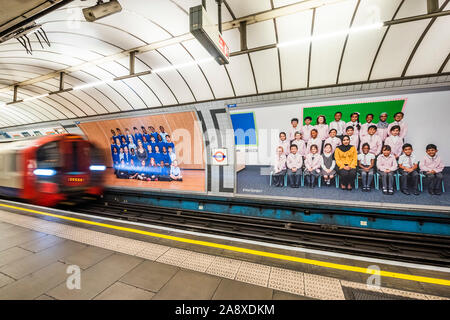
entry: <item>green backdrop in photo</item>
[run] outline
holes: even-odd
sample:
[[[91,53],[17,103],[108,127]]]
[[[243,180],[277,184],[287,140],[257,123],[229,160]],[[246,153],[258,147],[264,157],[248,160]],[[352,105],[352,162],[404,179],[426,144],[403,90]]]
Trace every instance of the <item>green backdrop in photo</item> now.
[[[374,118],[373,122],[377,123],[379,119],[379,115],[383,112],[387,112],[388,116],[387,122],[390,123],[394,121],[393,116],[396,112],[402,111],[405,100],[392,100],[390,101],[382,101],[362,103],[358,103],[337,105],[314,107],[307,107],[303,108],[303,119],[308,116],[309,116],[313,119],[311,124],[316,125],[316,120],[319,115],[324,115],[328,124],[334,121],[334,114],[338,111],[342,112],[342,120],[346,122],[350,122],[350,115],[354,112],[360,112],[360,123],[365,123],[366,115],[370,113],[374,114]]]

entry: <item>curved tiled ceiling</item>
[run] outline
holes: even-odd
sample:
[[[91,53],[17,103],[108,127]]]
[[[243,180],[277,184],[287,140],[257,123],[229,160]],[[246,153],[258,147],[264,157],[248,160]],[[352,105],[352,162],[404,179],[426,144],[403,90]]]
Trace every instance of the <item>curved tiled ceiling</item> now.
[[[450,71],[450,15],[445,15],[407,22],[391,24],[375,29],[320,39],[315,38],[292,46],[277,46],[277,44],[382,22],[426,14],[426,0],[246,0],[225,0],[223,8],[224,36],[233,54],[228,65],[220,67],[214,60],[120,81],[109,82],[90,87],[0,107],[0,127],[56,120],[77,118],[109,113],[299,89],[404,77],[437,74]],[[201,0],[121,0],[122,12],[94,22],[86,22],[81,12],[82,8],[95,4],[94,0],[72,2],[37,20],[47,33],[51,46],[42,48],[34,37],[30,36],[34,50],[32,56],[14,39],[0,44],[0,101],[10,102],[13,96],[12,85],[19,84],[18,98],[23,99],[59,90],[59,79],[54,72],[69,69],[64,80],[68,88],[125,75],[129,72],[129,59],[125,52],[139,47],[156,46],[154,50],[146,50],[136,55],[136,72],[159,69],[203,60],[209,56],[205,49],[189,34],[189,7],[201,4]],[[254,15],[280,8],[289,8],[303,4],[305,9],[292,12],[286,10],[275,16],[260,15],[257,21],[249,22],[247,28],[247,50],[241,50],[239,24],[229,23],[250,20]],[[207,0],[207,8],[217,23],[215,0]],[[439,0],[440,12],[450,10],[449,0]],[[50,74],[39,81],[32,80]]]

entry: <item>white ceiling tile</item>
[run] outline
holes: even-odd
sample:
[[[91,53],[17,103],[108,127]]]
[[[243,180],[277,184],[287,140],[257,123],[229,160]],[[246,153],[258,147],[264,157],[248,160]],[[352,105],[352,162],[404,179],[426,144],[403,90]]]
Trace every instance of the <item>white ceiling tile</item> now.
[[[248,54],[235,56],[230,58],[230,63],[227,67],[235,89],[237,96],[243,95],[256,94],[256,89],[252,72],[250,64]]]
[[[277,49],[273,48],[275,49],[271,49],[255,52],[250,54],[253,66],[257,84],[258,93],[262,93],[276,91],[281,91],[280,82],[280,76],[278,62],[278,56]]]

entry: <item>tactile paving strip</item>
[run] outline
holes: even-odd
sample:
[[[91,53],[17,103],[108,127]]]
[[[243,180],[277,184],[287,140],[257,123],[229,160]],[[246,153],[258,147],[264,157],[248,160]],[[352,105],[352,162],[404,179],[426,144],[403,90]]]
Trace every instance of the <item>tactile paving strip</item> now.
[[[0,210],[0,220],[4,222],[86,244],[116,251],[176,266],[204,272],[222,277],[236,280],[274,289],[321,299],[345,299],[341,285],[347,287],[415,299],[450,300],[446,298],[388,288],[367,287],[365,284],[341,280],[312,274],[308,274],[234,259],[198,253],[143,241],[136,240],[78,227],[38,218],[8,212]],[[303,288],[302,283],[300,273],[303,277]]]
[[[300,295],[305,295],[304,282],[304,274],[301,272],[273,267],[271,269],[268,286],[270,288],[295,294]]]
[[[307,296],[319,299],[336,300],[345,300],[345,298],[341,286],[340,281],[337,279],[321,276],[312,274],[304,273],[305,285],[305,293]]]
[[[184,268],[192,270],[201,272],[205,272],[208,268],[213,262],[214,260],[214,256],[206,254],[194,252],[192,252],[181,265],[182,268]]]
[[[188,257],[192,252],[191,251],[175,248],[174,248],[169,249],[169,250],[156,260],[157,262],[164,263],[176,266],[181,266],[182,264]]]
[[[247,262],[242,262],[235,279],[238,281],[246,282],[252,284],[267,287],[270,274],[271,268],[270,266],[263,265]]]
[[[359,289],[347,287],[342,287],[345,297],[348,300],[410,300],[410,298],[399,296],[385,294],[380,292],[370,291]]]
[[[242,263],[242,261],[229,258],[216,256],[213,262],[206,271],[206,273],[217,276],[230,279],[235,279],[238,271]]]

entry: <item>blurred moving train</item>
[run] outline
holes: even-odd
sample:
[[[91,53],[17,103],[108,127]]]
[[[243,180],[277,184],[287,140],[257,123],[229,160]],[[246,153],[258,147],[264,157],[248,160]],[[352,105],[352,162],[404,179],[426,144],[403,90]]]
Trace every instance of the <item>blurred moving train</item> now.
[[[79,135],[67,134],[54,135],[16,140],[0,141],[0,196],[11,198],[21,199],[37,205],[52,206],[68,200],[76,202],[86,196],[100,196],[103,192],[103,178],[106,167],[104,158],[99,149]]]

